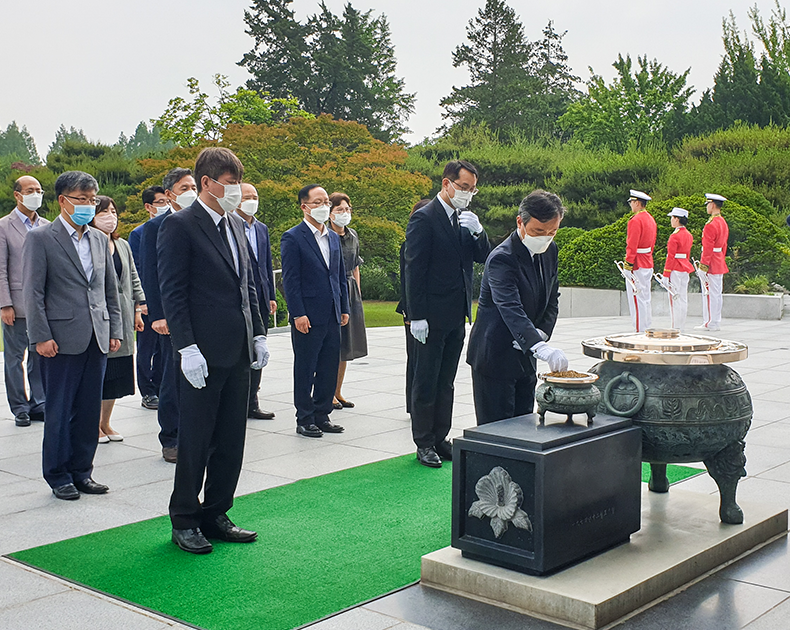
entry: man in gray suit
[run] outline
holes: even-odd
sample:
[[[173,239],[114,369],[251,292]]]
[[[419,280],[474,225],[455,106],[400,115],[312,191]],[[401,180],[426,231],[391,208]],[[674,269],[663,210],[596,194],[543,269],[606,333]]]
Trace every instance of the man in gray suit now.
[[[38,353],[28,352],[27,371],[30,394],[29,398],[25,389],[24,372],[22,364],[29,346],[23,296],[22,248],[27,234],[31,229],[50,223],[37,213],[43,202],[43,190],[38,180],[31,176],[22,176],[15,181],[13,189],[16,206],[11,212],[0,220],[0,311],[3,332],[5,385],[10,408],[15,417],[16,426],[29,426],[32,420],[44,420],[44,393],[41,380]]]
[[[41,357],[41,371],[46,401],[43,446],[43,473],[55,496],[67,500],[79,499],[80,493],[104,494],[109,488],[92,480],[93,459],[97,445],[103,383],[107,353],[119,350],[122,330],[116,275],[105,234],[87,226],[94,216],[99,183],[90,175],[76,170],[60,174],[54,186],[60,208],[60,216],[50,224],[29,232],[23,248],[24,273],[24,295],[29,339]]]

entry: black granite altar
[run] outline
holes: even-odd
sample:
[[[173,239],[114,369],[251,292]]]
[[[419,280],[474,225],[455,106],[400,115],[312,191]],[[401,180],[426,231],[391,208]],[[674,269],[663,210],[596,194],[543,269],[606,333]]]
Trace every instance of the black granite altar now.
[[[546,574],[626,541],[640,528],[641,464],[641,432],[629,419],[603,414],[595,415],[594,424],[562,422],[540,424],[538,414],[529,414],[465,430],[463,436],[453,441],[453,485],[452,546],[461,550],[465,557],[535,575]]]

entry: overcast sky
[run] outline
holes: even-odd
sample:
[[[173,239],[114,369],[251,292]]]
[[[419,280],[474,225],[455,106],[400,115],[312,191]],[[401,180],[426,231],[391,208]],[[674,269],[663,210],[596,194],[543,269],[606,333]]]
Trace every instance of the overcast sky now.
[[[28,127],[43,158],[60,124],[82,128],[91,140],[113,144],[121,131],[130,135],[140,121],[160,116],[172,96],[187,96],[186,79],[195,75],[206,89],[213,73],[227,74],[234,87],[243,83],[249,74],[235,63],[252,47],[252,40],[244,31],[243,13],[251,0],[136,0],[122,3],[111,0],[40,0],[5,3],[0,48],[0,126],[3,130],[11,120]],[[538,39],[545,24],[551,19],[558,31],[568,31],[563,42],[572,68],[585,81],[589,76],[588,65],[610,80],[617,54],[649,55],[678,73],[691,68],[689,83],[697,89],[696,98],[710,85],[722,55],[721,21],[731,9],[742,31],[749,27],[747,9],[757,3],[765,19],[770,15],[774,0],[545,0],[510,0],[531,40]],[[439,102],[454,86],[467,83],[466,72],[452,67],[452,49],[465,41],[465,26],[486,0],[352,0],[355,8],[387,14],[398,61],[398,76],[405,78],[407,91],[417,93],[416,113],[411,116],[409,142],[418,142],[442,124]],[[295,0],[293,6],[300,21],[317,11],[318,0]],[[325,0],[330,9],[339,14],[346,0]]]

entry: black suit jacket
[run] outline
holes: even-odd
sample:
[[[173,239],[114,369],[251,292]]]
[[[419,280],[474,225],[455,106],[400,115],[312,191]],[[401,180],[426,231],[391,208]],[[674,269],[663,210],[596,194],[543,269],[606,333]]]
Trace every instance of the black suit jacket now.
[[[140,230],[138,263],[138,271],[145,295],[148,307],[148,318],[151,323],[165,318],[161,297],[158,267],[157,243],[159,231],[166,218],[173,214],[172,210],[152,218],[132,232]]]
[[[273,274],[273,270],[270,241],[268,227],[254,218],[252,226],[255,236],[258,254],[257,259],[250,248],[252,267],[258,295],[260,312],[266,322],[270,308],[269,301],[276,301],[276,294]]]
[[[558,314],[559,285],[557,271],[558,248],[553,242],[541,256],[543,271],[543,291],[539,281],[535,263],[530,253],[520,240],[516,231],[491,253],[485,266],[476,319],[470,337],[466,361],[476,370],[503,379],[519,378],[535,369],[530,348],[542,340],[537,328],[551,337]],[[517,350],[511,345],[515,339],[520,344],[522,351]]]
[[[239,275],[222,241],[218,230],[211,217],[197,199],[191,206],[171,215],[161,224],[157,240],[158,272],[162,303],[175,351],[196,343],[210,366],[235,367],[244,351],[253,360],[253,337],[265,334],[260,312],[242,219],[235,215],[226,213],[237,248],[239,261]]]
[[[408,306],[408,316],[411,321],[426,319],[432,328],[445,329],[455,328],[463,325],[465,318],[471,319],[473,262],[485,262],[491,248],[485,231],[475,239],[467,229],[462,228],[456,233],[443,206],[437,197],[429,204],[413,213],[409,221],[406,232],[405,266],[406,278],[406,302]]]
[[[330,246],[330,264],[327,268],[313,232],[305,222],[301,221],[298,225],[285,232],[281,239],[281,253],[283,276],[283,286],[291,320],[301,316],[307,315],[312,325],[327,324],[333,321],[339,325],[342,313],[349,314],[348,289],[339,236],[327,227]]]

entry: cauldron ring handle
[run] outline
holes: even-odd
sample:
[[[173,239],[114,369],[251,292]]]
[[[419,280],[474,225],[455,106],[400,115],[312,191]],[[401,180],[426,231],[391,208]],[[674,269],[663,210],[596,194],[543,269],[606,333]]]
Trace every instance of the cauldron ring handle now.
[[[543,395],[544,399],[547,403],[552,403],[555,399],[555,395],[553,390],[551,386],[547,386],[544,391]]]
[[[609,413],[613,415],[624,417],[632,416],[639,412],[643,406],[645,401],[645,390],[644,386],[639,379],[631,374],[630,372],[626,371],[609,381],[604,392],[603,401]],[[615,408],[610,401],[610,396],[612,388],[621,381],[625,382],[630,381],[637,387],[637,401],[634,406],[626,410],[622,411]]]

